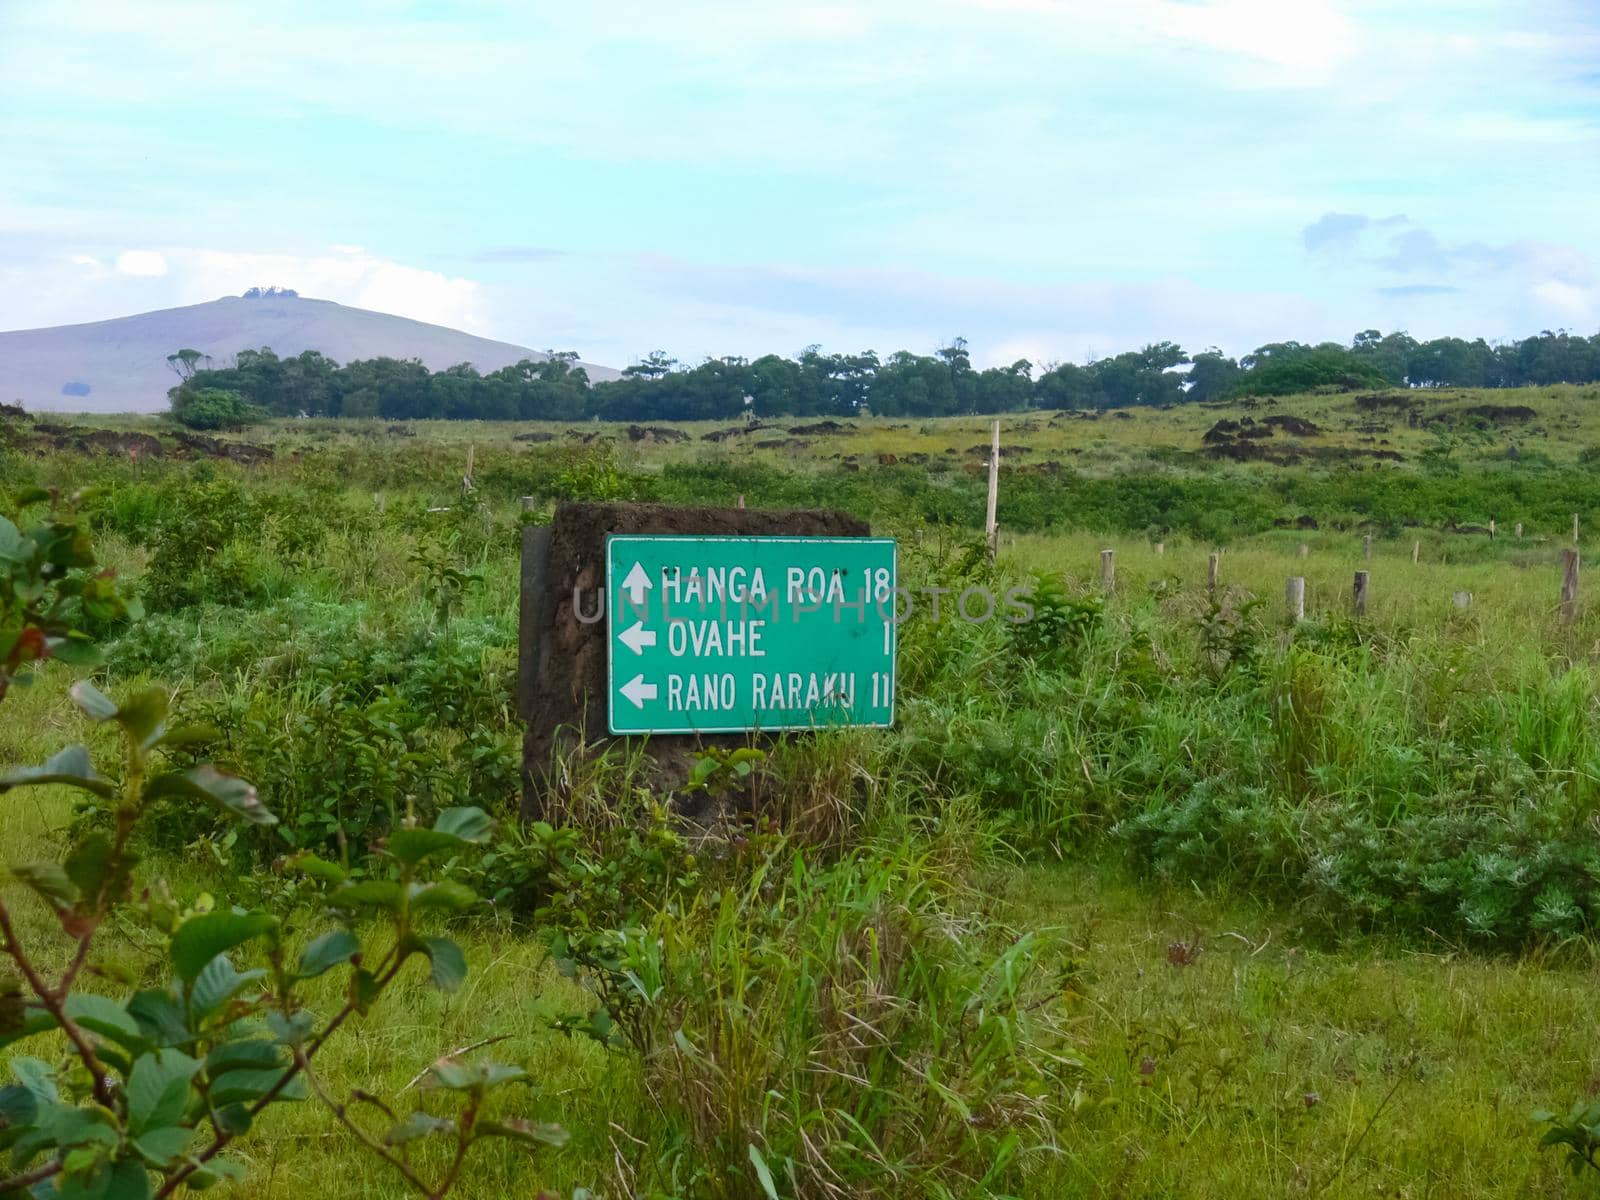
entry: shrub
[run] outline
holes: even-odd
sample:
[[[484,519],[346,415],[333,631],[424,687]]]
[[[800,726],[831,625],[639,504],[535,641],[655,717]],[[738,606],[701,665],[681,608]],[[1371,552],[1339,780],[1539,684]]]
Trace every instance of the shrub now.
[[[218,388],[199,388],[181,387],[173,390],[170,400],[170,416],[187,428],[198,430],[217,430],[238,428],[265,420],[266,413],[248,402],[239,392]]]

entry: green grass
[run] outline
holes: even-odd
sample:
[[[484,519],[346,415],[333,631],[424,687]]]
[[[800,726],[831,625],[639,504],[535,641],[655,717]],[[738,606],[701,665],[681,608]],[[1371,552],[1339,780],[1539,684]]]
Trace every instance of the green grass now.
[[[891,862],[928,860],[860,924],[849,880],[814,909],[702,907],[648,915],[692,978],[753,980],[746,995],[676,983],[656,1011],[653,1050],[610,1050],[554,1030],[552,1019],[592,1002],[548,961],[538,923],[504,914],[459,930],[472,970],[464,991],[444,996],[412,978],[320,1060],[325,1085],[395,1099],[435,1056],[503,1035],[486,1053],[528,1066],[535,1086],[507,1102],[572,1130],[568,1146],[533,1158],[498,1146],[469,1160],[462,1197],[567,1193],[762,1196],[745,1147],[778,1153],[801,1128],[858,1171],[839,1194],[918,1194],[928,1180],[981,1175],[991,1109],[1030,1133],[1021,1159],[995,1176],[1023,1196],[1531,1196],[1570,1186],[1527,1116],[1600,1091],[1593,999],[1599,884],[1592,831],[1600,809],[1600,606],[1585,601],[1572,628],[1557,620],[1560,556],[1591,483],[1575,464],[1600,434],[1591,388],[1422,397],[1429,412],[1527,402],[1541,413],[1528,427],[1462,435],[1406,426],[1365,434],[1349,396],[1293,398],[1276,407],[1172,410],[1051,423],[1045,413],[1004,419],[1027,464],[1059,459],[1073,478],[1006,468],[998,583],[1052,572],[1072,605],[1099,595],[1100,550],[1115,550],[1116,584],[1082,642],[1049,660],[1022,649],[998,623],[905,629],[899,729],[786,743],[775,755],[769,794],[790,831],[822,840],[813,864],[862,845]],[[901,538],[904,578],[944,584],[979,531],[985,418],[865,422],[798,448],[756,450],[755,437],[667,444],[620,442],[609,452],[510,441],[529,425],[421,424],[409,439],[353,422],[281,422],[242,435],[280,452],[263,468],[16,455],[1,459],[11,481],[106,487],[90,504],[104,557],[137,586],[161,570],[162,536],[219,495],[248,511],[196,605],[160,606],[113,651],[112,690],[148,679],[178,688],[183,708],[260,718],[263,730],[228,747],[286,785],[266,803],[316,805],[326,778],[297,767],[378,679],[400,693],[426,684],[405,648],[465,637],[479,657],[403,711],[423,722],[420,756],[466,779],[465,738],[481,730],[510,743],[505,642],[515,625],[518,496],[534,494],[537,520],[562,496],[753,504],[843,503]],[[914,1071],[882,1093],[915,1114],[925,1145],[889,1121],[871,1128],[871,1145],[901,1166],[887,1173],[833,1114],[851,1103],[808,1076],[806,1055],[838,1048],[792,1004],[871,932],[901,932],[939,972],[842,971],[869,1001],[954,1003],[1018,932],[1034,932],[1019,1054],[1048,1081],[1027,1106],[991,1098],[954,1163],[923,1163],[944,1111]],[[244,1151],[253,1170],[236,1196],[403,1195],[402,1186],[312,1105],[271,1112]],[[1307,416],[1327,431],[1319,443],[1356,450],[1383,436],[1407,461],[1379,466],[1218,464],[1196,454],[1213,421],[1279,412]],[[274,885],[273,847],[240,844],[219,870],[207,825],[166,828],[141,871],[168,878],[178,896],[249,900]],[[0,763],[33,762],[86,733],[54,668],[0,707]],[[8,863],[49,857],[75,813],[65,793],[11,792],[0,807],[0,852]],[[430,545],[483,576],[441,632],[417,550]],[[617,799],[627,774],[611,764],[584,776],[586,812]],[[697,1044],[717,1030],[727,1054],[687,1062],[668,1046],[680,1028]],[[1308,621],[1291,631],[1282,600],[1287,576],[1305,576]],[[458,477],[467,444],[475,445],[480,491],[463,504]],[[963,1065],[956,1096],[1011,1095]],[[1354,571],[1371,573],[1367,616],[1349,619]],[[130,956],[145,943],[132,925],[116,930],[110,952]],[[505,817],[516,801],[508,787],[471,797]],[[19,917],[29,938],[53,923],[26,898]],[[1207,556],[1221,550],[1218,609],[1205,590]],[[1442,525],[1498,518],[1496,540]],[[1227,654],[1209,645],[1208,620],[1233,631]],[[1320,529],[1271,528],[1306,512]],[[449,717],[457,696],[482,718]],[[1453,468],[1421,461],[1447,445]],[[948,469],[906,466],[919,453]]]

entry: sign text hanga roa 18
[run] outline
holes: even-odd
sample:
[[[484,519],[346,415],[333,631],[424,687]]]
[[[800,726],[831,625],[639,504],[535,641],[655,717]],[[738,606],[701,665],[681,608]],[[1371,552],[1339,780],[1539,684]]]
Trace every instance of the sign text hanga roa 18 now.
[[[609,724],[614,735],[714,733],[892,725],[894,708],[896,644],[896,560],[894,539],[653,535],[613,534],[606,540]]]

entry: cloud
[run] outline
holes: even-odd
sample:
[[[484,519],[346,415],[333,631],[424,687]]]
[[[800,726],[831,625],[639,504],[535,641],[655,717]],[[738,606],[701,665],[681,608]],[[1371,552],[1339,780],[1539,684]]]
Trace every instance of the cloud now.
[[[1382,287],[1378,289],[1380,294],[1392,297],[1404,297],[1458,294],[1462,292],[1462,288],[1446,285],[1423,284]]]
[[[565,256],[565,251],[548,247],[508,245],[486,248],[475,253],[471,256],[474,261],[490,263],[509,263],[548,262]]]
[[[121,253],[116,259],[115,268],[121,274],[140,277],[161,277],[168,273],[168,263],[161,253],[147,250],[129,250]]]
[[[1369,229],[1402,226],[1409,223],[1408,218],[1399,214],[1383,218],[1374,218],[1358,213],[1342,213],[1330,211],[1302,229],[1302,241],[1306,250],[1312,252],[1333,248],[1345,248],[1355,243],[1363,232]]]

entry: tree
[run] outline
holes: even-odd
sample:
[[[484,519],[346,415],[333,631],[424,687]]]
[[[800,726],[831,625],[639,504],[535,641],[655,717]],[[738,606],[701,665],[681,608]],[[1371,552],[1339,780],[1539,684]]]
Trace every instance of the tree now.
[[[1241,377],[1241,371],[1238,363],[1214,347],[1193,356],[1187,378],[1186,399],[1196,402],[1210,402],[1222,399]]]
[[[191,348],[183,348],[166,357],[167,364],[183,381],[187,381],[193,377],[201,361],[210,362],[210,358],[199,351]]]

